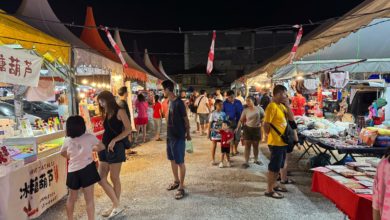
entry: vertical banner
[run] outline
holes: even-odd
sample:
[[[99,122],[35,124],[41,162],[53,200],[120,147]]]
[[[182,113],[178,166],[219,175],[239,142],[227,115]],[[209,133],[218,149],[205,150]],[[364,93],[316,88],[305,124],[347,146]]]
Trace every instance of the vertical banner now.
[[[206,71],[208,75],[210,75],[213,69],[214,54],[216,34],[216,33],[215,29],[213,32],[212,41],[210,48],[210,50],[208,56],[207,68]]]
[[[302,25],[295,25],[294,28],[299,28],[299,30],[293,47],[290,54],[290,64],[292,64],[296,54],[297,49],[300,43],[303,33],[303,29]]]
[[[2,188],[1,197],[7,197],[0,201],[0,219],[24,220],[38,217],[47,209],[64,197],[67,193],[66,181],[67,165],[67,161],[59,154],[53,154],[55,155],[41,159],[16,170],[4,176],[0,177],[0,185]],[[3,210],[7,210],[4,214]]]
[[[14,49],[8,48],[4,46],[0,46],[0,82],[13,84],[16,85],[22,85],[34,87],[38,86],[39,77],[43,59],[37,56],[29,54],[23,51]]]
[[[124,59],[122,53],[121,54],[121,49],[119,47],[116,43],[109,31],[107,27],[103,27],[105,28],[102,28],[105,32],[112,46],[115,50],[115,51],[119,58],[124,68],[128,68],[128,65]]]

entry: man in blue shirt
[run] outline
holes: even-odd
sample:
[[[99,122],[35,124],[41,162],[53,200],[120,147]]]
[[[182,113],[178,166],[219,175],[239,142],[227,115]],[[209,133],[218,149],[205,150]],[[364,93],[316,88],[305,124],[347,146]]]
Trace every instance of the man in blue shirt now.
[[[227,92],[227,98],[225,102],[224,100],[223,107],[223,112],[225,112],[227,117],[230,122],[233,129],[235,129],[240,119],[243,108],[242,104],[239,100],[235,99],[235,95],[234,91],[231,90]],[[237,149],[240,138],[241,129],[238,129],[236,134],[235,135],[234,139],[234,143],[232,147],[231,152],[233,152],[233,155],[237,155],[238,153]]]

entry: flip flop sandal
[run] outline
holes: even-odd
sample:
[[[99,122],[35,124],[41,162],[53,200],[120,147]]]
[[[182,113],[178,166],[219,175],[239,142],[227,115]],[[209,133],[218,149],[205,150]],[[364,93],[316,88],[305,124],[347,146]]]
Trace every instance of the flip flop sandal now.
[[[281,184],[295,184],[296,182],[295,181],[291,179],[287,179],[286,181],[280,181]]]
[[[113,209],[108,209],[104,211],[101,215],[102,217],[106,217],[110,216],[111,213]]]
[[[176,200],[180,200],[180,199],[184,198],[185,194],[185,190],[183,189],[178,189],[177,193],[175,194],[175,198]]]
[[[169,191],[177,189],[180,185],[180,182],[175,182],[171,184],[170,184],[167,189]]]
[[[285,197],[281,194],[276,192],[268,192],[270,193],[265,192],[264,194],[267,198],[268,197],[276,199],[281,199]]]
[[[122,208],[118,208],[120,207],[113,209],[111,213],[108,218],[109,219],[110,219],[116,216],[122,212],[123,212],[124,209]]]
[[[243,165],[242,163],[242,168],[245,169],[249,168],[250,167],[249,164],[245,163]]]
[[[254,165],[255,164],[262,166],[264,164],[260,161],[254,161]]]
[[[274,191],[279,192],[286,192],[284,193],[288,192],[288,190],[284,188],[280,187],[276,187],[272,189],[274,189]]]

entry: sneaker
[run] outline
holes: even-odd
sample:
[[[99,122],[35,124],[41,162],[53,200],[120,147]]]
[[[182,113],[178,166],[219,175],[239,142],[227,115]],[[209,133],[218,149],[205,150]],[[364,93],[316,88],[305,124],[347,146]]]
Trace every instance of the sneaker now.
[[[231,167],[231,165],[230,161],[228,161],[226,166],[229,168]]]
[[[224,168],[224,166],[223,162],[220,162],[219,167],[220,168]]]

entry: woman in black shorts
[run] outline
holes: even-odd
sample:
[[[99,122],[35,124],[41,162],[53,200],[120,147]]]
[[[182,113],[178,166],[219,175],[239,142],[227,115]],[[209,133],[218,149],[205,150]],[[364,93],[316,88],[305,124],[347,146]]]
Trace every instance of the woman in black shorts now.
[[[254,159],[254,163],[258,165],[262,165],[261,160],[260,162],[258,158],[259,152],[259,142],[261,139],[261,121],[264,116],[264,110],[259,106],[255,106],[255,98],[251,96],[246,98],[246,102],[247,106],[242,113],[238,126],[239,128],[242,123],[243,127],[243,137],[245,145],[245,163],[241,166],[244,168],[249,168],[249,159],[250,155],[251,147],[253,147]]]
[[[104,132],[102,141],[106,149],[98,153],[100,163],[99,164],[99,172],[101,179],[100,184],[113,203],[112,207],[102,213],[102,217],[112,217],[124,210],[119,205],[121,190],[120,173],[122,162],[125,162],[126,158],[125,153],[125,145],[123,142],[131,132],[131,127],[130,122],[125,110],[120,108],[111,92],[107,91],[103,91],[98,95],[97,99],[99,103],[99,109],[104,121],[103,125],[105,130]],[[107,180],[108,173],[110,173],[110,177],[113,187]]]

